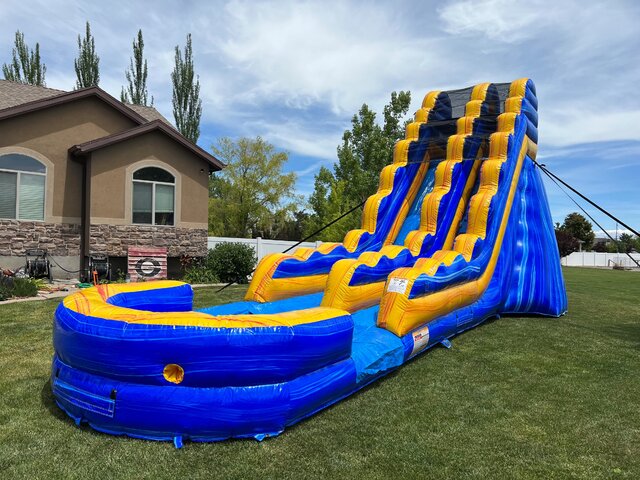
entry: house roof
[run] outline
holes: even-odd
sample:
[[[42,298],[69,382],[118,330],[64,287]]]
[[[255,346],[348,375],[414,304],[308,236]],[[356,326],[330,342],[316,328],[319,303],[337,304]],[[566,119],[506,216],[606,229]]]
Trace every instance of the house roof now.
[[[72,94],[79,91],[90,90],[88,89],[82,89],[71,92],[45,87],[26,84],[5,80],[0,80],[0,112],[10,108],[32,103],[42,100],[49,99],[67,94]],[[123,105],[129,108],[142,117],[145,121],[150,121],[159,119],[170,125],[172,124],[154,108],[150,106],[137,105],[119,102]],[[100,88],[98,87],[89,87],[92,88]]]
[[[160,132],[177,142],[197,156],[209,163],[213,170],[221,170],[225,165],[216,158],[198,146],[189,141],[176,130],[168,126],[161,120],[155,120],[121,132],[96,139],[71,147],[69,151],[75,156],[82,156],[97,150],[149,133],[155,131]]]
[[[177,131],[165,117],[152,107],[123,103],[96,86],[77,90],[70,92],[38,86],[29,85],[0,79],[0,120],[13,117],[59,105],[83,98],[97,97],[140,125],[127,130],[79,145],[74,146],[69,150],[75,154],[87,153],[94,150],[147,133],[153,130],[159,130],[191,151],[209,163],[214,170],[221,170],[225,165],[212,155],[188,140]]]

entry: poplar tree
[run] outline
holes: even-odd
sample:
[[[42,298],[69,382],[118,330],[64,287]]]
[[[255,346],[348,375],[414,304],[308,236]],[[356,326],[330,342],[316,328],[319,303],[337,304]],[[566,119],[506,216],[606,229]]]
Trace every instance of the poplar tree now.
[[[39,43],[36,43],[35,50],[31,50],[26,44],[24,38],[24,34],[17,30],[15,36],[15,45],[12,51],[12,62],[3,64],[2,71],[6,80],[39,86],[45,86],[45,81],[46,65],[41,62],[39,47]]]
[[[192,49],[191,34],[187,34],[187,43],[183,55],[178,45],[175,48],[175,65],[171,76],[173,87],[173,95],[172,99],[174,119],[178,131],[185,137],[196,144],[200,134],[200,130],[199,126],[202,112],[202,102],[199,96],[200,88],[199,77],[195,75]]]
[[[100,80],[99,69],[99,63],[100,59],[95,50],[95,42],[91,32],[89,23],[87,20],[86,25],[85,37],[83,39],[79,34],[77,39],[78,47],[78,56],[74,61],[74,65],[77,78],[76,83],[76,89],[79,89],[98,85]]]
[[[126,88],[122,86],[121,101],[128,103],[147,106],[148,98],[147,82],[148,70],[147,61],[144,57],[144,44],[142,31],[139,29],[137,37],[133,42],[133,56],[130,61],[130,67],[125,73],[128,84]],[[151,97],[151,105],[153,105],[153,97]]]

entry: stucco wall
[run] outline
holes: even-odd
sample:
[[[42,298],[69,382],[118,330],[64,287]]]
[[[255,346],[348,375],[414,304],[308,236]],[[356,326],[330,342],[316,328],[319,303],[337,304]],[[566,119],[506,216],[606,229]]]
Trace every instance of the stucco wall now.
[[[159,132],[150,133],[95,151],[91,155],[91,224],[106,224],[125,225],[131,223],[132,178],[134,171],[146,166],[155,166],[166,169],[176,177],[176,227],[206,229],[208,220],[208,164],[183,147]]]
[[[71,146],[133,127],[135,123],[97,98],[85,98],[73,102],[7,119],[0,121],[0,153],[7,153],[11,151],[30,154],[39,159],[44,158],[48,168],[47,191],[45,209],[45,222],[79,223],[81,214],[82,165],[69,159],[68,150]]]

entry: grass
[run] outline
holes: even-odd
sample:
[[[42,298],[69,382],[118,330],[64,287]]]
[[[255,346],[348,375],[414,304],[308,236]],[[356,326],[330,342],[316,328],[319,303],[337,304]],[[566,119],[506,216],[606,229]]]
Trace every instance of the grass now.
[[[565,270],[571,312],[561,319],[507,318],[487,323],[454,339],[452,349],[436,348],[359,393],[266,441],[241,440],[212,444],[187,444],[183,450],[174,450],[173,445],[102,435],[84,427],[79,429],[54,404],[48,379],[51,354],[51,319],[57,301],[19,303],[0,306],[0,477],[11,478],[337,478],[640,478],[640,289],[640,275],[634,272],[573,269]],[[245,287],[232,287],[218,295],[213,288],[196,290],[196,307],[240,299]]]

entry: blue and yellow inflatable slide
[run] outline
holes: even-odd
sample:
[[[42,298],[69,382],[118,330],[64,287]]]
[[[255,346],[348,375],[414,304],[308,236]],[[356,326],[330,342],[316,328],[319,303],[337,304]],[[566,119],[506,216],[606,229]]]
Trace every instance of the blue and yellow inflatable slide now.
[[[395,145],[393,163],[381,171],[379,190],[366,201],[361,229],[349,232],[342,243],[326,243],[315,249],[301,248],[291,255],[275,254],[262,259],[249,286],[246,301],[193,311],[191,285],[172,281],[96,286],[66,297],[55,313],[51,384],[57,403],[69,416],[102,432],[156,440],[216,441],[234,437],[262,438],[278,434],[291,425],[340,400],[401,366],[409,359],[486,320],[508,314],[559,316],[566,312],[567,302],[550,212],[540,174],[534,164],[537,148],[537,99],[533,81],[524,78],[507,84],[484,83],[462,90],[429,92],[406,131],[406,138]]]

